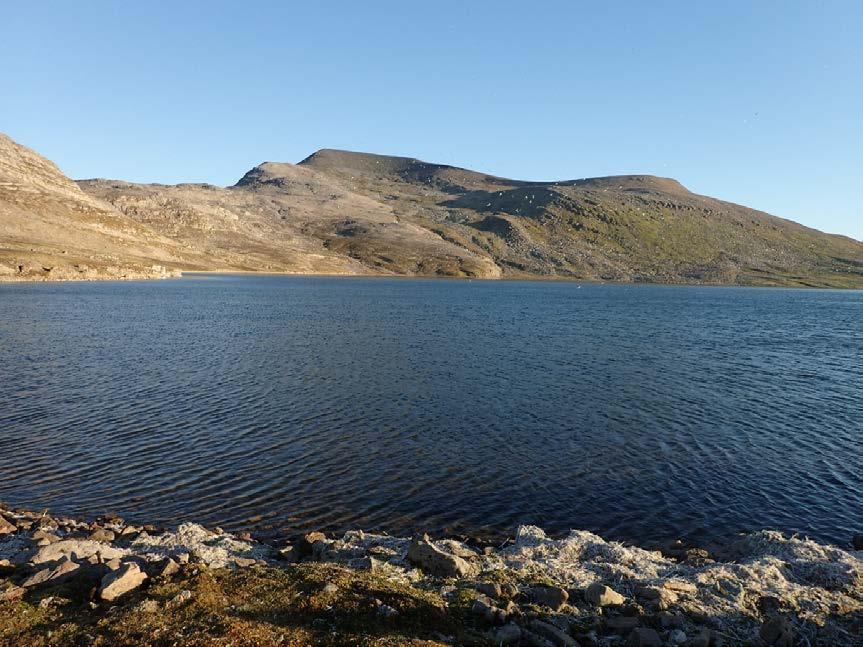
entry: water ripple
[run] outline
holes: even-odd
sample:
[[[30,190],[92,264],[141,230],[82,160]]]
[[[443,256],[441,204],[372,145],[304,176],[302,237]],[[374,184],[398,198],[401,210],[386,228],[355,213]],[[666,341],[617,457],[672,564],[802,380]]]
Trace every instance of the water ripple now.
[[[518,523],[538,523],[555,532],[577,527],[640,543],[679,536],[702,539],[766,526],[844,543],[859,523],[863,491],[863,292],[432,281],[228,276],[157,283],[115,283],[0,286],[0,499],[84,516],[114,511],[131,519],[169,523],[188,518],[232,528],[368,528],[399,532],[509,532]]]

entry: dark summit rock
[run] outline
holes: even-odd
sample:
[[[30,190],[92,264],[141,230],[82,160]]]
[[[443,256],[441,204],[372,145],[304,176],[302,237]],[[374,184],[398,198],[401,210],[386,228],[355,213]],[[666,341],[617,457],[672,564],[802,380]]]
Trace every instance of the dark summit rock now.
[[[326,536],[324,533],[315,531],[307,534],[304,536],[297,546],[300,555],[305,556],[313,555],[316,551],[320,552],[328,541]]]

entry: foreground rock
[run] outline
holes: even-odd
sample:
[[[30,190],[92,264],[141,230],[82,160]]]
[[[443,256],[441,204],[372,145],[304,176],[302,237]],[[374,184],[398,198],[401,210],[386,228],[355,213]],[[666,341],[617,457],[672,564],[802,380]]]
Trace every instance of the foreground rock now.
[[[513,542],[480,552],[456,540],[433,540],[427,536],[410,539],[351,530],[338,538],[310,532],[284,548],[189,523],[162,533],[151,527],[129,525],[115,517],[88,523],[34,512],[2,510],[12,531],[0,537],[0,605],[38,603],[51,610],[66,596],[80,604],[121,606],[128,600],[150,616],[213,599],[206,589],[193,594],[188,579],[202,573],[260,572],[265,582],[280,572],[326,573],[326,580],[296,593],[300,599],[317,600],[336,615],[340,604],[359,598],[372,619],[392,626],[415,618],[415,611],[399,605],[389,587],[455,614],[475,644],[550,645],[634,646],[673,645],[793,645],[804,639],[811,645],[845,644],[863,629],[863,564],[858,554],[769,531],[742,536],[722,549],[727,559],[691,560],[689,547],[677,557],[608,542],[588,532],[574,531],[562,538],[550,538],[537,527],[521,526]],[[184,582],[186,589],[168,588],[161,602],[140,602],[140,593]]]
[[[625,598],[611,588],[600,583],[594,583],[587,588],[585,594],[585,598],[587,602],[595,606],[601,607],[611,605],[620,605],[625,602]]]
[[[0,536],[7,535],[16,532],[17,528],[16,526],[7,520],[0,514]]]
[[[99,595],[101,599],[110,602],[127,593],[139,587],[147,578],[146,573],[142,572],[137,563],[130,562],[123,565],[119,568],[108,573],[102,580]]]
[[[427,535],[421,538],[416,538],[411,542],[407,555],[407,560],[434,575],[450,578],[467,577],[473,570],[466,560],[458,556],[446,552],[434,546],[430,541]]]
[[[544,606],[556,611],[562,608],[567,602],[569,598],[568,592],[564,589],[560,587],[542,586],[533,586],[527,591],[532,601],[539,605]]]

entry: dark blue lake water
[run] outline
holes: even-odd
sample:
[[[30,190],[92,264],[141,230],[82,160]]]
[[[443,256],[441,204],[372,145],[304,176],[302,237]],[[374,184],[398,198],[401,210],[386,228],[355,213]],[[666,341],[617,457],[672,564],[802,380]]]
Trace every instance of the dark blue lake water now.
[[[843,543],[863,528],[863,292],[312,277],[195,276],[163,282],[0,285],[0,499],[12,504],[83,515],[112,511],[137,521],[171,522],[194,520],[231,528],[384,529],[391,532],[508,532],[521,523],[538,524],[553,532],[579,527],[640,544],[680,536],[701,540],[767,526]]]

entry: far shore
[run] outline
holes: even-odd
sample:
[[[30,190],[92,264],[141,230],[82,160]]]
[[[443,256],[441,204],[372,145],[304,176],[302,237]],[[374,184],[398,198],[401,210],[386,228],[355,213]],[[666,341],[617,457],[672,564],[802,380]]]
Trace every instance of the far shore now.
[[[49,278],[45,276],[10,277],[0,275],[0,285],[112,282],[163,281],[187,277],[205,276],[251,276],[300,277],[419,280],[497,283],[553,283],[622,286],[653,286],[703,288],[737,288],[858,291],[858,288],[851,288],[796,284],[754,284],[703,282],[624,281],[581,278],[565,276],[509,276],[496,278],[488,277],[419,275],[369,273],[339,273],[268,271],[223,269],[210,270],[176,270],[176,274],[161,276],[138,276],[122,277],[112,276],[80,278]]]

